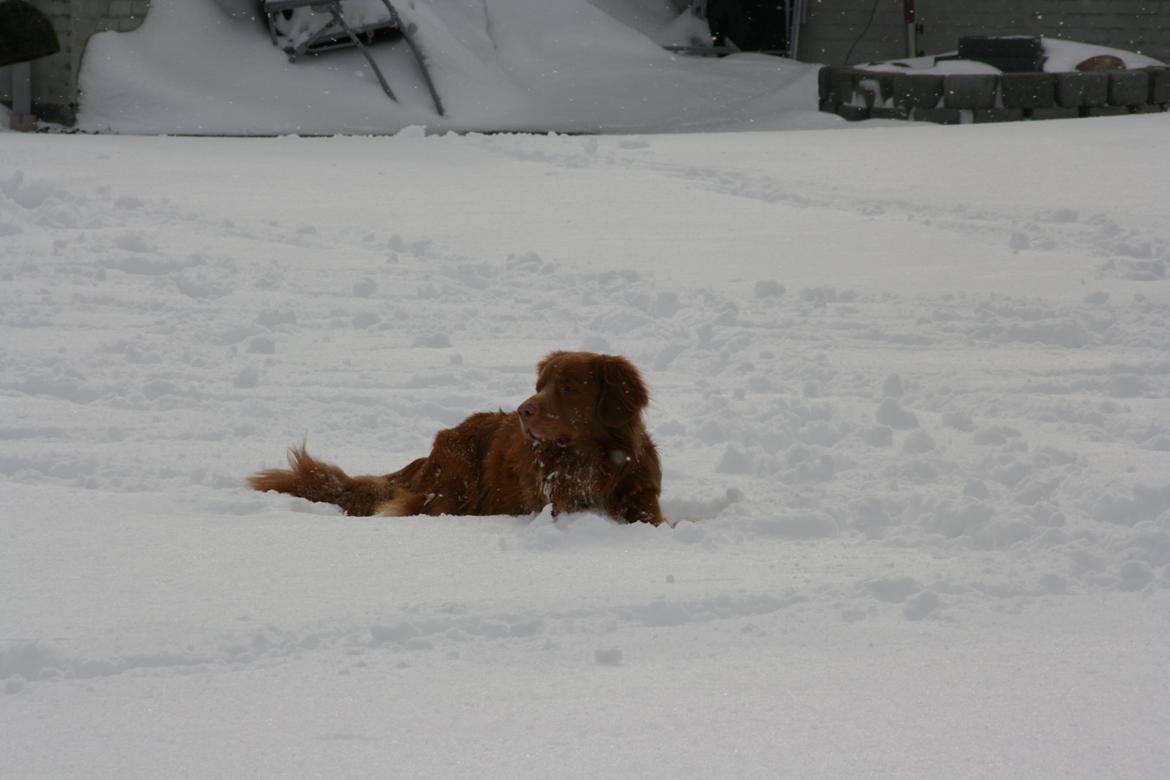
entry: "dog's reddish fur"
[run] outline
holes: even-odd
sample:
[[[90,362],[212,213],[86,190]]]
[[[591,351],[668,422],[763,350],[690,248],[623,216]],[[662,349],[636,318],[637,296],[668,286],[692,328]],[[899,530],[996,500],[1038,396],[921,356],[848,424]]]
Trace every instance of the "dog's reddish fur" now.
[[[277,491],[338,506],[349,515],[518,515],[534,513],[551,503],[554,514],[595,508],[622,522],[663,523],[659,502],[661,471],[656,449],[643,424],[641,414],[650,397],[638,370],[624,357],[578,352],[553,352],[538,364],[536,392],[514,412],[479,413],[437,434],[430,454],[389,475],[350,477],[336,466],[313,459],[302,446],[289,451],[289,469],[271,469],[252,476],[248,483],[258,491]]]

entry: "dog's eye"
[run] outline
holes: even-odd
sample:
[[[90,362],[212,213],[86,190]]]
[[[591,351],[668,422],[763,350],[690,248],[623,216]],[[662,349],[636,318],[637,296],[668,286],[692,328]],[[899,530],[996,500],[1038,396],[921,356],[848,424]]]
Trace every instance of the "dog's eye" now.
[[[566,383],[561,386],[561,390],[565,393],[573,393],[574,389],[573,385]]]

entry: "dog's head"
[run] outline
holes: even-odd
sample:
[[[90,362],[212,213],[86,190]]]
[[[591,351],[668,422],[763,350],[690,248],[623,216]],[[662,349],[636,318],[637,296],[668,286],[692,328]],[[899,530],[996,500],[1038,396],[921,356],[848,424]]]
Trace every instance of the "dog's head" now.
[[[637,369],[624,357],[582,352],[558,352],[549,353],[537,366],[536,393],[519,406],[518,413],[521,428],[533,440],[567,446],[590,439],[602,438],[635,425],[643,408],[649,403],[649,393]]]

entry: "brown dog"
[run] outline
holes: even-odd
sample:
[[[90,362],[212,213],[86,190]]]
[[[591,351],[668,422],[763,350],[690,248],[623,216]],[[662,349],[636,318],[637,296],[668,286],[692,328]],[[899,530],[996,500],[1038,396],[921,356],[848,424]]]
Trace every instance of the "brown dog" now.
[[[430,454],[386,476],[348,476],[336,466],[313,459],[303,447],[289,450],[289,469],[271,469],[249,477],[249,484],[258,491],[279,491],[315,501],[335,504],[351,515],[518,515],[535,513],[551,503],[554,514],[592,509],[603,511],[620,522],[663,523],[659,503],[661,471],[656,449],[640,416],[650,397],[638,370],[624,357],[578,352],[552,352],[537,365],[536,392],[514,412],[479,413],[437,434]]]

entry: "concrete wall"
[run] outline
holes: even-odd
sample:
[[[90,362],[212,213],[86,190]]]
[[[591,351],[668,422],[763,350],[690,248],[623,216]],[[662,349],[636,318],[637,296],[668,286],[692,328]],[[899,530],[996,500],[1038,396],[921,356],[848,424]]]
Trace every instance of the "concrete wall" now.
[[[50,19],[57,33],[62,47],[58,54],[31,62],[33,112],[43,120],[72,125],[78,106],[78,75],[85,46],[92,34],[104,31],[130,31],[140,26],[150,5],[150,0],[28,0]],[[10,105],[12,90],[12,67],[0,68],[0,101]]]
[[[985,34],[1033,34],[1070,39],[1127,49],[1170,63],[1170,0],[959,0],[916,0],[918,20],[925,27],[918,41],[920,51],[933,54],[955,50],[959,36]],[[800,55],[801,60],[831,64],[849,64],[906,56],[903,0],[877,0],[870,30],[857,41],[875,7],[874,0],[810,0],[807,24],[802,32]],[[847,51],[857,42],[852,55],[846,60]]]

